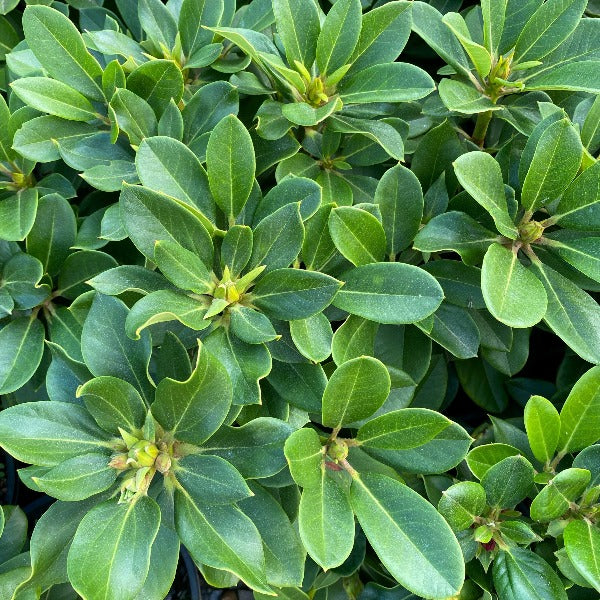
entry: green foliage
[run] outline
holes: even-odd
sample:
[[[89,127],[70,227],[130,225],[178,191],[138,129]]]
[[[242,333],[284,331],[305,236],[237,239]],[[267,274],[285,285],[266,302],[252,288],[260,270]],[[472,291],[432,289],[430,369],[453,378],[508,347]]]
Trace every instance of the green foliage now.
[[[600,288],[600,9],[596,0],[115,0],[0,0],[0,447],[20,462],[19,484],[57,500],[31,525],[9,495],[0,513],[0,599],[163,600],[170,593],[183,546],[208,584],[218,588],[246,584],[256,597],[295,600],[453,599],[468,600],[586,600],[600,593]],[[9,458],[1,493],[15,485]]]

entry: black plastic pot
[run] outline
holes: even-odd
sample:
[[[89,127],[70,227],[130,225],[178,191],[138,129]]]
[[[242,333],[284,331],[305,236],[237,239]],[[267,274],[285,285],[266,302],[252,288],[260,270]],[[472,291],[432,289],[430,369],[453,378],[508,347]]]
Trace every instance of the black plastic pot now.
[[[1,451],[0,460],[4,466],[5,476],[5,484],[1,501],[2,505],[11,505],[16,503],[18,495],[18,486],[19,482],[16,471],[16,465],[14,459],[10,455],[3,451]]]
[[[181,546],[180,553],[180,559],[177,570],[175,580],[170,592],[165,600],[208,600],[203,595],[201,589],[201,582],[200,575],[191,557],[185,547]]]

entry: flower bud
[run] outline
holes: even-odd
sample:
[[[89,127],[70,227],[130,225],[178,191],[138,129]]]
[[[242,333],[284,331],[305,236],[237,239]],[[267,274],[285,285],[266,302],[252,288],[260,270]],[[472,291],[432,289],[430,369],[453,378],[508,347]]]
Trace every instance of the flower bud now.
[[[172,462],[171,457],[167,453],[161,452],[156,458],[154,466],[159,472],[164,474],[168,472],[171,466]]]
[[[120,470],[124,470],[128,468],[128,455],[125,453],[120,453],[122,454],[113,455],[109,463],[110,467]]]
[[[136,461],[140,467],[149,467],[154,466],[155,458],[143,450],[139,450],[141,451],[137,451]]]
[[[227,285],[226,294],[226,300],[231,303],[234,303],[238,301],[240,297],[240,294],[236,287],[232,285],[228,286]]]
[[[541,237],[544,231],[544,227],[538,222],[534,221],[530,221],[519,228],[520,239],[521,239],[523,243],[529,244],[535,241]]]
[[[335,439],[329,446],[328,450],[328,454],[333,460],[337,462],[346,459],[348,455],[348,446],[343,440]]]

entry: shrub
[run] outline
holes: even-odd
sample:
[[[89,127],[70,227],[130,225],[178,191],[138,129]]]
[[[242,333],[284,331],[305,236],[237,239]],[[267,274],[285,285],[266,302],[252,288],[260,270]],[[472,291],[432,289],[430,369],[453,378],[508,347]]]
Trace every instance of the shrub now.
[[[6,452],[6,488],[10,487],[11,455],[18,461],[25,513],[8,491],[0,518],[0,597],[10,599],[161,600],[169,596],[183,546],[207,583],[219,589],[245,583],[259,599],[336,599],[587,600],[600,591],[600,363],[600,27],[598,2],[582,0],[387,1],[383,0],[137,0],[0,1],[0,201],[0,444]],[[35,507],[47,497],[57,500],[42,514]]]

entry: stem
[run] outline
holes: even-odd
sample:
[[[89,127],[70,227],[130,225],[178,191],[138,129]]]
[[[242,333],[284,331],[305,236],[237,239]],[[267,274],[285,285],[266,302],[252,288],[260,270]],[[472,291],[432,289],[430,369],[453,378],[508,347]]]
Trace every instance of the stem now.
[[[485,139],[489,125],[491,121],[493,114],[493,110],[489,110],[483,113],[479,113],[477,119],[474,131],[472,137],[472,141],[477,144],[481,148],[483,148]]]
[[[550,468],[553,473],[556,469],[563,458],[565,457],[566,453],[562,451],[558,453],[554,459],[550,464]]]
[[[339,464],[351,475],[353,479],[355,479],[359,478],[359,473],[348,463],[347,459],[343,459],[339,461]]]

